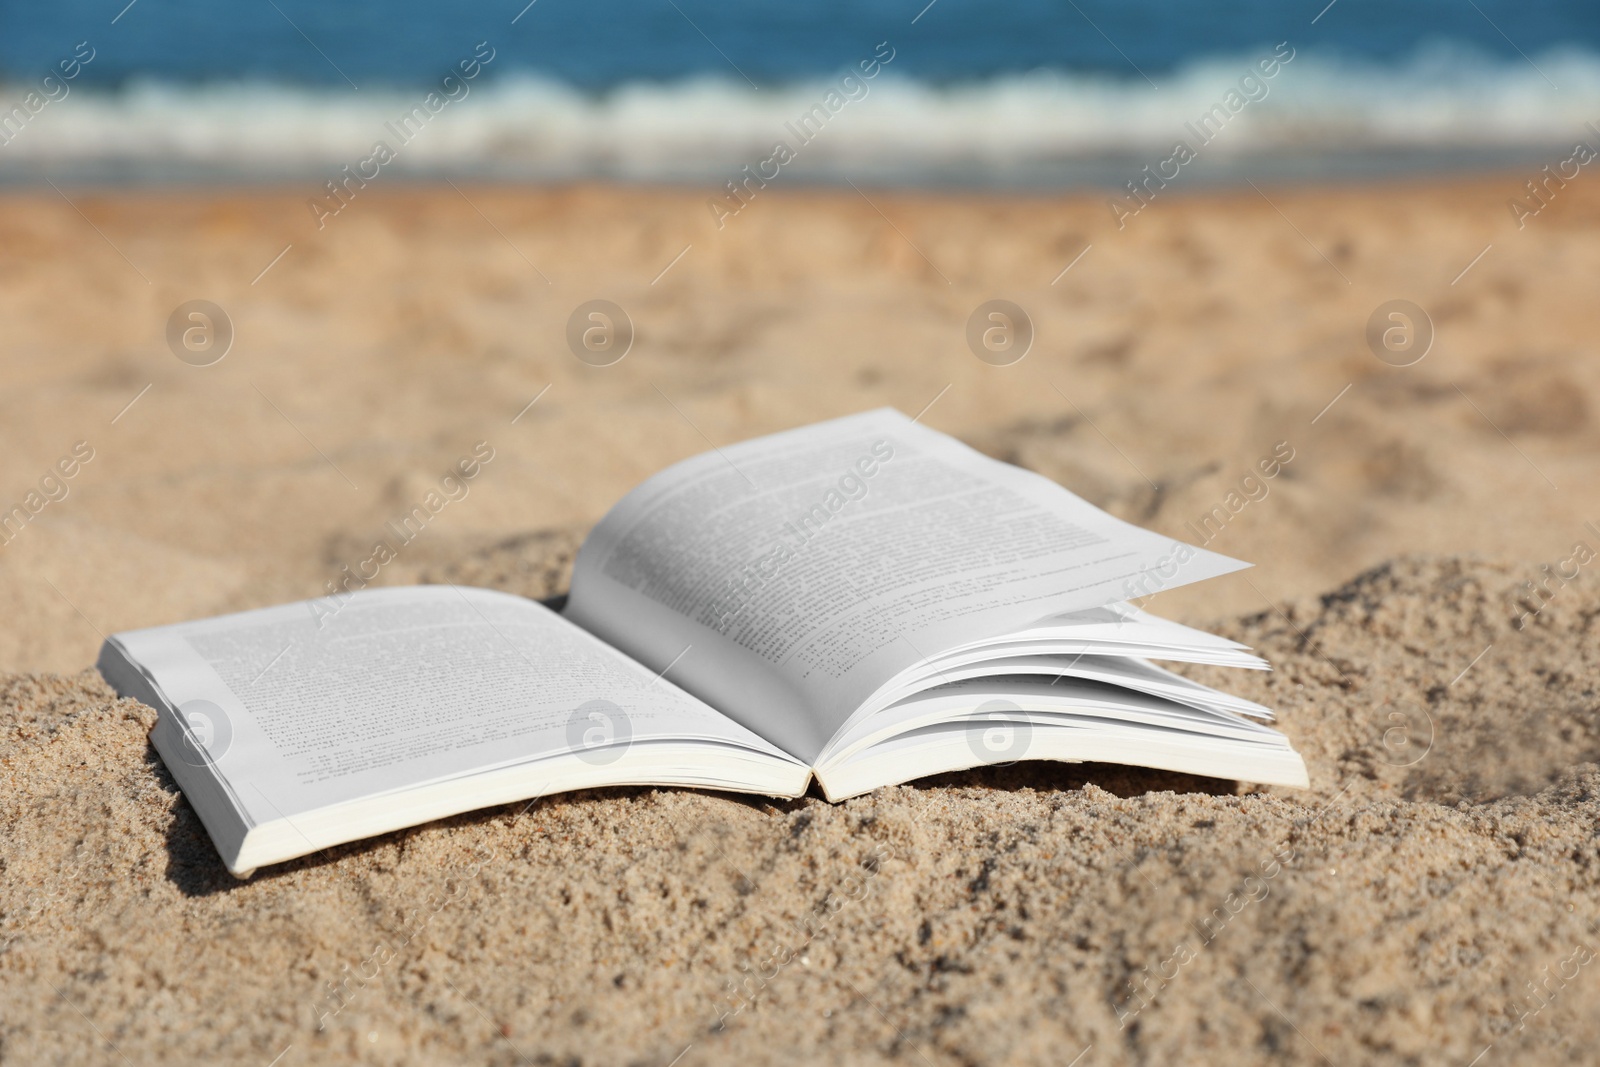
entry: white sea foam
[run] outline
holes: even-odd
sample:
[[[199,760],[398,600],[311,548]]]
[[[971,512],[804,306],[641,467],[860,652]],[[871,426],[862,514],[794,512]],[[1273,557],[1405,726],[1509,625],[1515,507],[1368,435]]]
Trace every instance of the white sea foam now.
[[[499,173],[549,177],[606,174],[630,178],[732,178],[740,166],[766,158],[779,140],[796,150],[798,169],[861,166],[877,171],[963,165],[981,171],[1037,162],[1167,154],[1178,139],[1194,141],[1184,125],[1211,109],[1270,48],[1202,62],[1157,77],[1155,88],[1142,79],[1043,71],[939,88],[882,73],[803,146],[790,124],[822,101],[837,79],[755,91],[740,81],[704,79],[668,84],[631,84],[597,96],[532,76],[513,76],[473,87],[469,96],[444,108],[404,144],[389,125],[421,102],[424,92],[297,88],[259,84],[185,86],[137,81],[114,93],[80,88],[45,107],[0,149],[0,176],[96,163],[216,172],[321,175],[366,158],[379,140],[395,149],[394,169],[415,172]],[[1600,56],[1575,49],[1504,61],[1440,46],[1393,65],[1344,61],[1303,51],[1266,83],[1267,97],[1250,103],[1205,150],[1209,156],[1346,149],[1412,151],[1558,146],[1598,135],[1584,124],[1600,122]],[[26,85],[0,86],[0,113],[21,100]]]

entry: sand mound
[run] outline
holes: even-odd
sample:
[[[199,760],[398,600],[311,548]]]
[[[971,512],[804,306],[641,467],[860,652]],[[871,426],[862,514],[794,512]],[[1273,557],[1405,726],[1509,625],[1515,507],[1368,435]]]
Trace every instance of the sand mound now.
[[[235,884],[145,740],[151,710],[113,697],[96,675],[3,677],[3,878],[0,882],[0,1061],[20,1063],[254,1063],[362,1062],[423,1064],[714,1063],[1442,1063],[1579,1062],[1600,1038],[1600,877],[1596,595],[1574,582],[1521,631],[1511,625],[1519,569],[1453,558],[1387,563],[1328,594],[1218,627],[1266,651],[1277,673],[1227,681],[1277,707],[1312,769],[1313,791],[1247,792],[1233,784],[1107,767],[1031,764],[949,776],[831,806],[812,798],[785,804],[683,791],[605,790],[496,809],[338,849]],[[435,576],[546,594],[563,574],[567,535],[538,535],[494,547]]]

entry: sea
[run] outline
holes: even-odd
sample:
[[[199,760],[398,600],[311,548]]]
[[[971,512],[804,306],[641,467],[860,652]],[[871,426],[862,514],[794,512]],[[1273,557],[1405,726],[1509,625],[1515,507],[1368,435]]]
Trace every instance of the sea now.
[[[1600,3],[1511,0],[1008,0],[533,0],[54,0],[50,4],[0,0],[0,183],[77,182],[128,183],[267,182],[372,171],[418,180],[740,182],[741,175],[782,173],[795,182],[1040,190],[1123,186],[1145,167],[1182,167],[1194,183],[1341,181],[1518,166],[1567,157],[1578,142],[1600,146]]]

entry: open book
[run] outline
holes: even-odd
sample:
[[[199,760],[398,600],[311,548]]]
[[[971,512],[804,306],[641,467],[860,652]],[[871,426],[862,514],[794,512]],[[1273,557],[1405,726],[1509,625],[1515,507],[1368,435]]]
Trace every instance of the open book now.
[[[381,589],[114,635],[104,644],[98,667],[114,689],[159,709],[151,740],[234,874],[447,815],[565,790],[612,785],[676,785],[799,797],[813,778],[832,802],[929,774],[1018,759],[1114,762],[1271,784],[1307,785],[1305,766],[1263,708],[1152,664],[1152,659],[1266,669],[1244,646],[1140,611],[1125,601],[1247,566],[1119,521],[1040,476],[990,458],[886,408],[773,435],[691,458],[655,475],[621,500],[592,531],[578,554],[565,610],[500,592],[446,585]]]

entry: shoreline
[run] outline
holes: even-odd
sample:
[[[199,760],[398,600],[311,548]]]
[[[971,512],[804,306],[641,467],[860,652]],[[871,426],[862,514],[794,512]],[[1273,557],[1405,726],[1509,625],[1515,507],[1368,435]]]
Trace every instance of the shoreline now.
[[[1200,168],[1171,182],[1181,193],[1211,194],[1249,189],[1249,181],[1308,191],[1428,184],[1455,185],[1517,176],[1521,181],[1572,154],[1570,140],[1535,144],[1480,147],[1454,146],[1419,150],[1403,145],[1376,145],[1312,153],[1294,149],[1205,158]],[[848,190],[852,184],[877,191],[958,196],[1068,197],[1126,193],[1126,183],[1140,178],[1153,150],[1130,149],[1124,152],[1004,164],[1003,174],[994,166],[975,162],[897,167],[855,163],[848,167],[791,164],[770,184],[798,195]],[[101,161],[87,164],[23,161],[0,172],[0,196],[49,189],[51,182],[65,188],[110,192],[203,192],[222,195],[315,188],[338,174],[332,163],[275,168],[269,165],[222,166]],[[625,168],[542,171],[514,164],[467,167],[412,167],[382,172],[382,187],[414,191],[447,188],[449,183],[540,192],[576,187],[670,193],[704,191],[714,195],[727,180],[738,177],[741,160],[679,170],[631,173]]]

